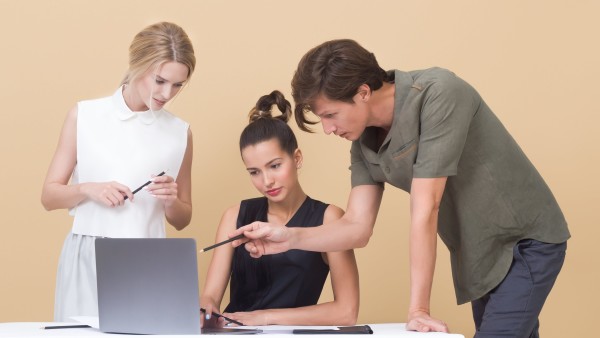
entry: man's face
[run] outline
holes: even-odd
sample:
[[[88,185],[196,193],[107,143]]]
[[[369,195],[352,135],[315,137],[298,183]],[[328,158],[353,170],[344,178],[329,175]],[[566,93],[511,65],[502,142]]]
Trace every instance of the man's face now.
[[[359,97],[359,92],[353,98],[354,103],[350,103],[341,101],[331,100],[321,95],[311,104],[311,109],[315,115],[319,117],[323,127],[324,132],[328,135],[332,133],[351,141],[357,140],[367,126],[368,115],[369,115],[368,107]]]

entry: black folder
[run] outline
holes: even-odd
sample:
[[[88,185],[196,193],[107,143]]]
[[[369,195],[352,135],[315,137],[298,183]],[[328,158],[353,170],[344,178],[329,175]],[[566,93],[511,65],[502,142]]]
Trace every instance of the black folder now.
[[[294,329],[292,334],[373,334],[373,332],[369,325],[361,325],[357,326],[342,326],[337,329]]]

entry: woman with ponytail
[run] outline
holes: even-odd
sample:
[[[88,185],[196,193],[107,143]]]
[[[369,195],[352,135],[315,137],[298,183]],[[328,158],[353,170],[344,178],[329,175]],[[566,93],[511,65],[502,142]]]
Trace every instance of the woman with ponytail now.
[[[353,250],[325,253],[296,250],[280,254],[253,259],[243,247],[234,248],[228,244],[214,249],[200,304],[206,311],[203,327],[220,327],[226,324],[222,317],[210,316],[212,312],[219,313],[223,296],[230,279],[230,303],[225,308],[225,316],[247,325],[354,325],[357,318],[359,302],[358,273]],[[227,235],[237,228],[255,221],[266,221],[290,227],[311,227],[342,217],[343,209],[310,198],[303,190],[298,179],[298,170],[302,167],[303,157],[294,134],[287,123],[291,114],[291,105],[278,90],[269,95],[262,96],[249,114],[249,124],[240,135],[240,151],[243,162],[254,186],[263,196],[242,201],[226,210],[222,217],[217,233],[216,242],[228,239]],[[317,304],[329,271],[335,300],[327,303]],[[273,117],[271,108],[275,104],[282,114]]]

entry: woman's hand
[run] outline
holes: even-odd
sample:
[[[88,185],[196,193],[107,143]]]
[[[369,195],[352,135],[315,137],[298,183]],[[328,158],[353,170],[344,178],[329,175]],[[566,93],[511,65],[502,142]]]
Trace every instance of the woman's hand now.
[[[206,328],[221,328],[226,324],[225,320],[221,317],[217,318],[217,316],[211,315],[214,313],[212,312],[219,313],[219,309],[214,303],[210,301],[205,299],[201,299],[201,308],[205,310],[201,314],[201,327]]]
[[[257,311],[243,312],[227,313],[223,313],[223,315],[231,319],[242,323],[246,326],[262,326],[269,325],[268,315],[270,311],[266,310],[255,310]],[[236,324],[232,323],[228,323],[227,326],[237,326]]]
[[[164,201],[166,207],[171,205],[177,200],[178,196],[178,185],[175,181],[173,177],[166,175],[159,176],[153,175],[151,181],[154,182],[144,188],[146,190],[153,196]]]
[[[114,181],[109,182],[95,182],[83,183],[81,186],[81,190],[87,198],[109,207],[121,206],[124,204],[126,195],[128,199],[133,200],[133,195],[130,189],[126,186]]]

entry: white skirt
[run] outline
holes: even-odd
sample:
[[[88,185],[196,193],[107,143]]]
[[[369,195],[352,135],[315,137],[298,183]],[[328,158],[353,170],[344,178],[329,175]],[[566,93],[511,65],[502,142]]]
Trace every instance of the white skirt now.
[[[94,242],[97,237],[84,235],[69,233],[65,240],[61,254],[58,267],[56,284],[54,314],[54,320],[62,322],[74,321],[69,317],[78,316],[98,316],[95,250]]]

